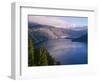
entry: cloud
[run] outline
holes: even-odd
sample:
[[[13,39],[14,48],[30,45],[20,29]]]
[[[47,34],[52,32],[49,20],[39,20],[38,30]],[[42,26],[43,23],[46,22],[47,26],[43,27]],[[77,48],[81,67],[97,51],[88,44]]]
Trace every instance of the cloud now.
[[[69,28],[77,25],[73,24],[72,24],[68,22],[63,20],[59,17],[60,18],[56,17],[44,16],[29,16],[28,19],[29,22],[32,22],[42,24],[53,26],[54,26],[58,28]]]

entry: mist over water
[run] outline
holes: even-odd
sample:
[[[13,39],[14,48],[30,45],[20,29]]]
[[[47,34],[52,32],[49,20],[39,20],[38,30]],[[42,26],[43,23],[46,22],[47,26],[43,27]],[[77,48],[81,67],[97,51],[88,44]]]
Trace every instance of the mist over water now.
[[[48,51],[52,57],[53,57],[63,65],[70,64],[87,64],[87,57],[88,59],[87,52],[87,44],[86,43],[78,42],[72,42],[71,40],[67,39],[56,39],[58,40],[54,39],[56,40],[49,40],[45,42],[45,45],[48,50]]]

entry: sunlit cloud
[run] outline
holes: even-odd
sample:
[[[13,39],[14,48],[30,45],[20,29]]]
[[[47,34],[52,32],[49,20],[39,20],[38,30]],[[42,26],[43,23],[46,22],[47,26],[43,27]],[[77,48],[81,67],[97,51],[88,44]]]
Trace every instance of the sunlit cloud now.
[[[63,20],[59,17],[60,18],[56,17],[44,16],[29,16],[28,19],[29,22],[32,22],[46,25],[54,26],[58,28],[65,28],[76,27],[76,24],[69,23],[68,21]]]

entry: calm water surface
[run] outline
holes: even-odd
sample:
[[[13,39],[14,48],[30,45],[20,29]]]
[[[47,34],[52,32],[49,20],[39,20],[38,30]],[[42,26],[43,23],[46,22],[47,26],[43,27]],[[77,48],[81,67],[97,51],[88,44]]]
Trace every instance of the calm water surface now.
[[[71,40],[67,39],[59,39],[55,40],[49,40],[45,42],[45,45],[49,52],[52,57],[53,57],[62,64],[64,65],[69,64],[87,64],[87,58],[88,60],[87,56],[88,58],[87,49],[87,44],[86,43],[78,42],[72,42]]]

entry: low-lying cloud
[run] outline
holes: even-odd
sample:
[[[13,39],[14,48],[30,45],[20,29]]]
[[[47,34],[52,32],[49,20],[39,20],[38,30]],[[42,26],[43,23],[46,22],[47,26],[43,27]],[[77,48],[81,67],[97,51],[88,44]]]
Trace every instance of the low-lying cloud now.
[[[47,25],[54,26],[58,28],[66,28],[75,27],[77,25],[73,24],[72,24],[67,21],[65,21],[59,17],[55,17],[45,16],[28,16],[28,21],[30,22],[34,22],[35,23]]]

